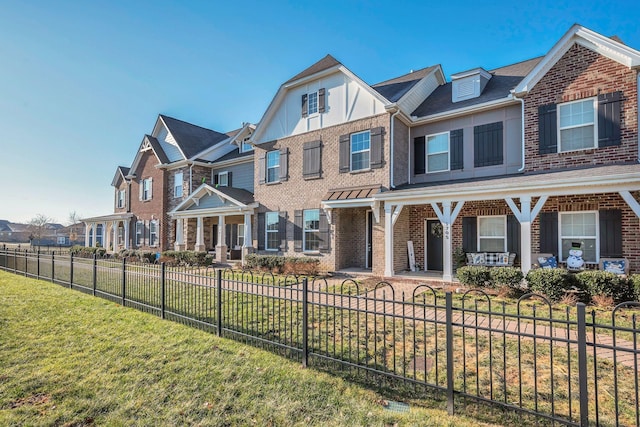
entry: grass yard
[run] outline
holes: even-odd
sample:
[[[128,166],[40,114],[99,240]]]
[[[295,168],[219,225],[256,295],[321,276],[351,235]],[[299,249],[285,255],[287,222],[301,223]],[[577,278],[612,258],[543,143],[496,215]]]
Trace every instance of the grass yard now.
[[[449,417],[442,408],[443,402],[425,402],[420,406],[413,402],[409,413],[387,411],[380,403],[385,397],[327,374],[303,368],[299,364],[262,350],[219,338],[205,332],[171,322],[49,283],[0,272],[0,425],[50,425],[73,426],[106,425],[254,425],[258,426],[319,425],[396,425],[475,426],[479,421],[461,416]]]

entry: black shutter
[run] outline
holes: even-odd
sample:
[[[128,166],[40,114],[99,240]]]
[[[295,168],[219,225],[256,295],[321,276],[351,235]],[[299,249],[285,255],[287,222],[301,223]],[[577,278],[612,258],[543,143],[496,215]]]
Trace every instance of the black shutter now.
[[[502,122],[498,122],[489,124],[476,126],[474,128],[474,167],[480,167],[503,164],[503,126]]]
[[[228,172],[227,173],[228,187],[232,187],[232,172],[230,171]]]
[[[339,139],[339,173],[345,173],[350,171],[350,135],[341,135]]]
[[[258,159],[258,180],[259,184],[263,184],[265,183],[266,173],[266,159],[265,154],[261,154],[259,158]]]
[[[303,250],[303,210],[294,210],[294,251],[299,252]]]
[[[540,227],[540,253],[550,253],[558,256],[558,212],[546,212],[544,213],[540,213],[539,217]]]
[[[600,246],[600,257],[609,257],[618,258],[623,257],[622,240],[622,212],[618,209],[614,209],[610,210],[599,210],[599,224]]]
[[[301,114],[303,118],[308,116],[308,96],[307,94],[303,94],[302,97]]]
[[[319,233],[320,241],[319,248],[320,252],[326,253],[330,251],[330,229],[327,216],[324,210],[320,208],[319,215]]]
[[[598,147],[616,146],[621,144],[621,134],[620,130],[621,114],[622,92],[615,92],[611,93],[598,95]]]
[[[426,171],[426,155],[425,136],[423,136],[414,138],[414,175],[424,174]]]
[[[326,100],[324,99],[326,98],[325,93],[325,88],[320,88],[318,91],[318,109],[319,113],[324,113],[325,111]]]
[[[379,127],[371,129],[370,134],[370,150],[371,148],[370,155],[370,168],[381,168],[383,165],[383,127]]]
[[[463,252],[477,252],[477,217],[462,217],[463,237]]]
[[[217,187],[219,183],[219,174],[214,174],[214,187]]]
[[[284,147],[286,148],[281,149],[280,152],[280,163],[279,180],[282,181],[287,181],[288,177],[288,148]]]
[[[557,108],[556,104],[549,104],[538,107],[538,122],[539,144],[539,154],[544,154],[555,153],[558,151],[557,142]]]
[[[287,251],[287,240],[286,227],[287,223],[286,218],[287,212],[279,212],[279,216],[278,233],[280,241],[281,242],[279,248],[280,251]]]
[[[520,223],[514,215],[507,215],[507,252],[513,253],[520,254],[521,244],[520,235]]]
[[[463,156],[463,130],[461,129],[450,131],[450,170],[459,170],[463,169],[464,165]]]
[[[258,234],[257,238],[258,244],[258,250],[265,250],[265,249],[266,241],[265,243],[266,238],[265,234],[266,232],[265,227],[266,229],[265,222],[265,213],[258,213],[258,229],[257,234]]]
[[[311,141],[303,144],[303,177],[306,179],[320,178],[321,174],[321,148],[322,144],[321,141]]]

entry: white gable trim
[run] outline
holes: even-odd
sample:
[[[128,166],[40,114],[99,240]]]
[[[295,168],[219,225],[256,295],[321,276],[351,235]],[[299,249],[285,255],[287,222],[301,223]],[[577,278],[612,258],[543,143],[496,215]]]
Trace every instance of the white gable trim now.
[[[184,153],[180,147],[180,146],[175,137],[171,132],[169,127],[166,124],[163,119],[161,115],[158,116],[158,121],[161,122],[167,131],[167,132],[176,142],[175,146],[177,148],[184,159],[188,159]],[[154,137],[156,137],[157,133],[155,131],[156,131],[156,127],[154,127],[154,133],[155,133]]]
[[[250,210],[248,211],[253,211],[254,207],[253,205],[247,205],[225,194],[213,187],[207,184],[203,184],[195,190],[189,197],[182,202],[174,209],[167,214],[172,217],[181,216],[186,216],[190,217],[194,215],[193,211],[187,211],[188,208],[194,205],[198,206],[201,198],[208,195],[214,195],[218,197],[222,200],[226,200],[232,203],[236,207],[232,208],[234,212]],[[223,208],[213,208],[217,211],[228,211],[230,207],[225,207]]]
[[[126,178],[122,173],[122,171],[120,167],[118,167],[115,174],[111,184],[112,186],[117,187],[118,185],[119,180],[121,179],[126,182]]]
[[[561,38],[545,56],[518,85],[513,91],[518,96],[522,96],[529,92],[575,43],[579,44],[595,52],[630,68],[640,68],[640,52],[586,28],[576,24]]]
[[[136,170],[141,160],[142,156],[145,151],[151,150],[154,154],[160,165],[160,160],[158,156],[150,142],[147,135],[145,135],[141,144],[137,152],[129,172],[128,178],[129,177],[135,176]]]
[[[437,65],[433,70],[421,79],[406,93],[399,99],[396,103],[407,117],[427,98],[430,96],[437,87],[446,83],[446,79],[440,65]],[[435,85],[431,86],[429,81],[437,83]]]

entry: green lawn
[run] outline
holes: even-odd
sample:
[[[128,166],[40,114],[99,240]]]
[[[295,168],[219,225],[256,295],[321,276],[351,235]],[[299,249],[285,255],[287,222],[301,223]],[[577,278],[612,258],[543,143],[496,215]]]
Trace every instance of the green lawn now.
[[[324,373],[302,368],[299,364],[262,350],[219,338],[205,332],[174,323],[49,283],[0,272],[0,425],[254,425],[258,426],[317,425],[446,425],[467,426],[478,425],[478,421],[461,416],[449,417],[443,409],[443,402],[413,401],[408,414],[385,410],[379,402],[387,397]]]

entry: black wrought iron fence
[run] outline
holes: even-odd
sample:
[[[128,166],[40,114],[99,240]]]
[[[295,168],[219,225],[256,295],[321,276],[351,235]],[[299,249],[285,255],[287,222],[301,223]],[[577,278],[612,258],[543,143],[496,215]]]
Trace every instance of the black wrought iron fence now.
[[[46,280],[91,294],[168,319],[211,331],[223,336],[280,349],[306,366],[335,367],[352,373],[410,386],[416,392],[431,390],[444,396],[450,414],[468,402],[490,403],[542,421],[567,425],[640,425],[640,394],[638,368],[638,344],[637,301],[622,304],[606,314],[591,310],[579,302],[575,307],[556,307],[540,295],[528,294],[513,302],[496,300],[479,289],[457,294],[422,285],[411,287],[380,282],[373,289],[351,279],[332,285],[323,279],[276,277],[271,274],[200,268],[171,268],[164,265],[129,263],[124,260],[79,258],[71,255],[42,254],[0,250],[0,269]]]

